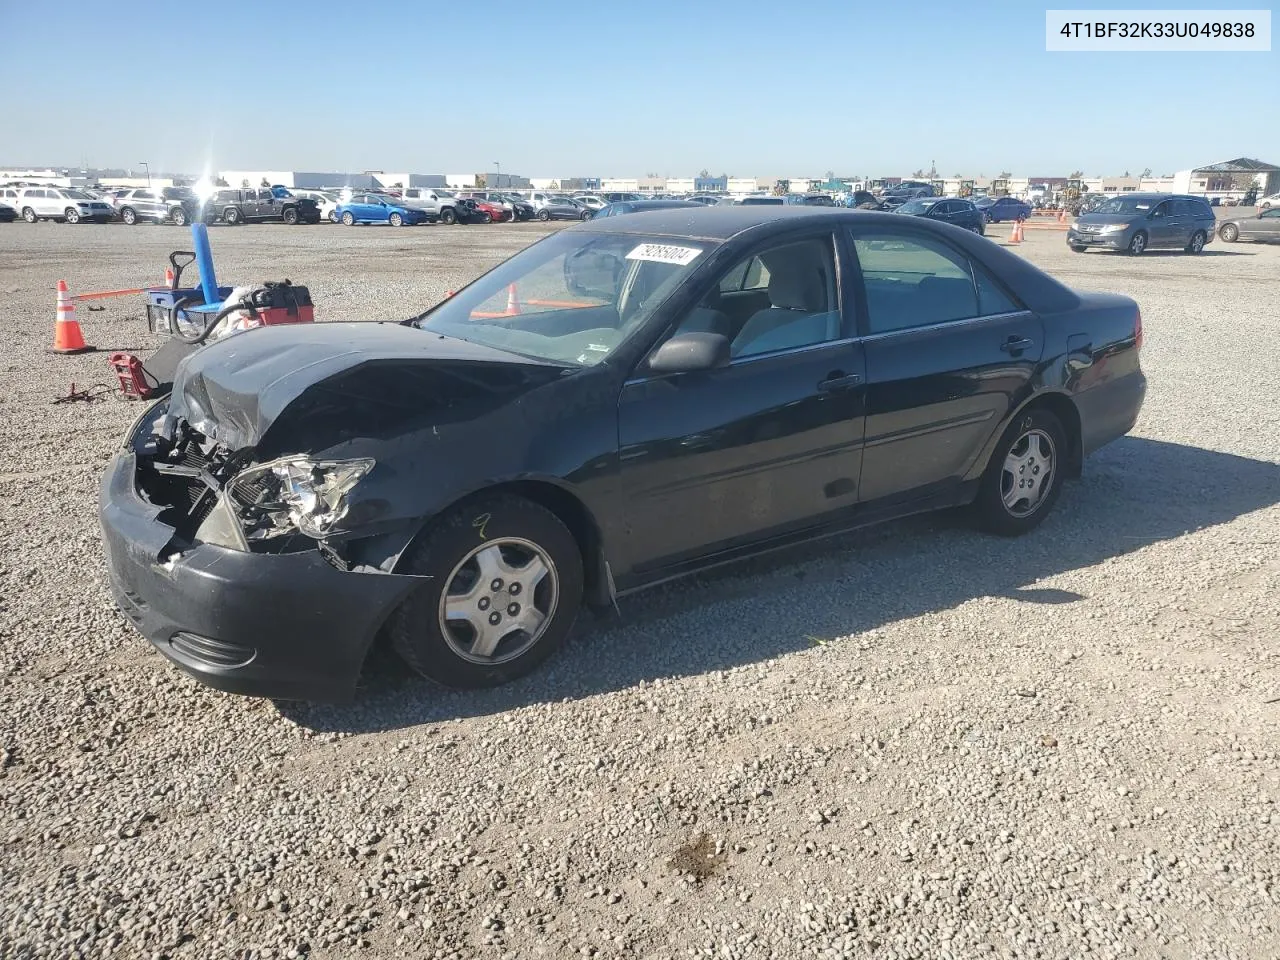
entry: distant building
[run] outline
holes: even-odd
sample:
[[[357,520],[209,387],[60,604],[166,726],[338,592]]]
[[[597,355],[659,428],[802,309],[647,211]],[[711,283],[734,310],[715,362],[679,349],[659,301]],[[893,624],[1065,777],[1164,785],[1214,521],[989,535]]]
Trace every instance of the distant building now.
[[[709,176],[705,177],[699,176],[694,178],[694,192],[701,193],[727,192],[728,176],[723,176],[715,177]]]
[[[1250,158],[1239,158],[1159,177],[1142,177],[1141,190],[1151,192],[1169,192],[1204,196],[1208,198],[1238,198],[1254,186],[1262,196],[1280,192],[1280,167]]]

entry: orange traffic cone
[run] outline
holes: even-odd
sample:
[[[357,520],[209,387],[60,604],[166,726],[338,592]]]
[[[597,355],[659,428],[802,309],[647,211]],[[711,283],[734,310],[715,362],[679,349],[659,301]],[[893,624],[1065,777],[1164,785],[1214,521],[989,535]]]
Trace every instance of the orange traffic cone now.
[[[1015,219],[1007,243],[1011,245],[1021,243],[1020,228],[1020,222]]]
[[[506,311],[506,315],[513,316],[521,313],[518,300],[516,284],[513,281],[508,288],[508,297]]]
[[[75,305],[69,294],[65,281],[59,280],[57,286],[57,302],[53,351],[62,354],[74,354],[88,351],[93,348],[86,345],[78,322],[75,316]]]
[[[1067,224],[1067,213],[1065,207],[1059,211],[1058,222],[1060,224]]]

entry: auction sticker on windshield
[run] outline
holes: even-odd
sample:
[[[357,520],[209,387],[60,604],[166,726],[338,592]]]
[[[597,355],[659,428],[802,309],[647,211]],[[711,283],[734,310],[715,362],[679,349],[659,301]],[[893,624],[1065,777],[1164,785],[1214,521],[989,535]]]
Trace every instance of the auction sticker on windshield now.
[[[633,260],[642,260],[684,266],[690,263],[703,251],[699,249],[677,245],[650,243],[643,243],[636,247],[626,255],[626,259]]]

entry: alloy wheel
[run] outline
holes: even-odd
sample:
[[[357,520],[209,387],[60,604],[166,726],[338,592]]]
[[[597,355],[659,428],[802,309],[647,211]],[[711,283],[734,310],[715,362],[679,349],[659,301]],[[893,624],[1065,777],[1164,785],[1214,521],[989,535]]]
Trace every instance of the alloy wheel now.
[[[1056,451],[1053,440],[1047,432],[1039,428],[1034,428],[1022,434],[1010,448],[1003,464],[1000,487],[1002,500],[1008,513],[1015,518],[1023,518],[1035,513],[1051,488],[1057,461]]]
[[[451,650],[468,662],[490,665],[512,661],[528,651],[541,637],[556,612],[559,596],[559,574],[550,556],[535,543],[517,537],[487,541],[470,552],[453,568],[439,602],[439,627]]]

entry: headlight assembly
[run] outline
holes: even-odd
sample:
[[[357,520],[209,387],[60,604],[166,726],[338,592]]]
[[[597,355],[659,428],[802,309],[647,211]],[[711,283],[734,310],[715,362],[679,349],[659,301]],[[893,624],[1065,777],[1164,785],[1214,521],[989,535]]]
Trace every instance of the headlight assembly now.
[[[264,540],[297,532],[321,540],[332,531],[348,510],[347,495],[374,466],[373,459],[336,460],[322,461],[303,456],[290,456],[243,470],[228,484],[227,493],[242,526],[246,540]]]
[[[1105,234],[1120,232],[1124,231],[1128,225],[1121,223],[1115,224],[1106,224],[1101,227],[1099,232]]]

